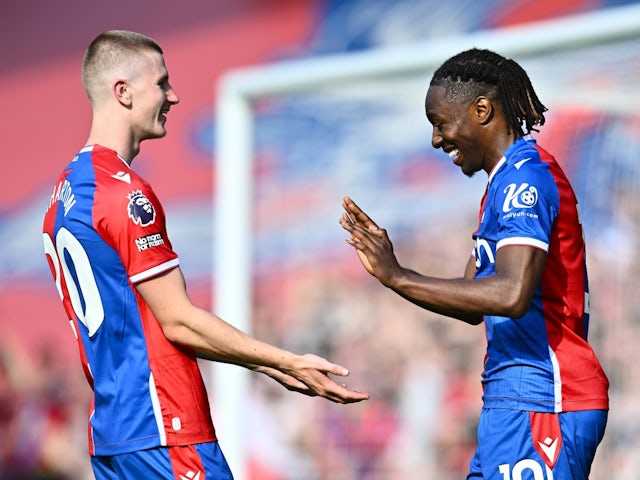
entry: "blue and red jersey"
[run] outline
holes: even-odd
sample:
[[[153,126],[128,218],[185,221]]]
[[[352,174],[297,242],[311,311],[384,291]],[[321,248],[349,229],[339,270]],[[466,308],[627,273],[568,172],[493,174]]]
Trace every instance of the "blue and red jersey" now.
[[[577,199],[567,178],[553,157],[541,148],[529,135],[514,142],[490,174],[486,193],[481,205],[478,230],[473,235],[475,241],[476,279],[494,274],[496,253],[500,248],[511,245],[523,245],[544,250],[547,254],[545,268],[529,310],[520,319],[486,315],[484,319],[487,338],[487,349],[483,374],[484,406],[488,408],[507,408],[540,412],[558,412],[603,409],[608,409],[608,380],[587,339],[589,322],[589,296],[584,239],[577,209]]]
[[[177,267],[179,262],[167,235],[163,208],[148,183],[135,173],[116,152],[97,145],[83,148],[63,171],[54,187],[44,220],[43,237],[45,253],[66,313],[76,337],[85,374],[93,389],[93,398],[89,421],[89,450],[92,455],[114,455],[162,446],[188,445],[216,440],[206,391],[193,350],[168,341],[155,317],[135,288],[135,284]]]

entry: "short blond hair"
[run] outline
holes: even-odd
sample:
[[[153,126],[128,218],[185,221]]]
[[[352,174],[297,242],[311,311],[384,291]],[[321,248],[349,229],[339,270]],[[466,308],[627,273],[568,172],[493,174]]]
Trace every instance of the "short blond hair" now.
[[[95,102],[98,93],[103,86],[102,83],[105,75],[133,61],[133,58],[144,52],[156,52],[162,55],[163,51],[159,44],[151,38],[136,32],[121,30],[112,30],[101,33],[91,43],[85,53],[82,65],[82,83],[91,103]]]

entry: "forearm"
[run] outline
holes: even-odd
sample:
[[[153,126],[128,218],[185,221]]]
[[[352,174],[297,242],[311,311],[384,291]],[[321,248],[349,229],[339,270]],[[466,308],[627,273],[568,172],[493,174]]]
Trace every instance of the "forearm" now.
[[[168,340],[194,349],[200,357],[243,366],[269,375],[289,389],[298,391],[310,395],[318,395],[338,403],[352,403],[368,398],[368,394],[350,390],[332,380],[327,374],[347,376],[349,369],[312,354],[298,355],[258,340],[246,334],[220,318],[193,305],[187,296],[181,271],[177,268],[136,285],[138,292],[153,313]]]
[[[514,296],[510,294],[513,289],[507,280],[494,275],[486,279],[469,279],[465,278],[447,279],[424,276],[412,270],[403,268],[400,272],[391,279],[385,285],[399,295],[418,306],[432,312],[447,316],[475,325],[481,323],[484,315],[493,315],[512,316],[517,313],[514,308]]]
[[[250,370],[259,373],[272,374],[277,370],[272,367],[270,367],[237,361],[231,361],[227,359],[207,354],[201,351],[197,351],[196,356],[201,359],[214,362],[227,364],[239,366]]]
[[[231,361],[205,353],[201,351],[196,351],[196,356],[201,359],[214,362],[220,363],[224,363],[238,366],[246,368],[250,370],[256,371],[260,371],[261,368],[268,368],[266,367],[261,367],[253,364],[245,363],[237,361]]]
[[[138,292],[154,314],[165,335],[170,341],[193,348],[196,352],[216,360],[240,365],[248,367],[260,365],[281,369],[289,369],[298,356],[253,338],[215,315],[192,304],[186,292],[183,275],[178,267],[154,278],[136,285]]]
[[[240,362],[238,361],[230,361],[223,358],[217,357],[198,351],[196,354],[198,358],[209,361],[233,365],[245,368],[253,372],[265,374],[266,375],[277,381],[290,390],[295,390],[308,395],[313,393],[304,384],[288,374],[284,374],[278,369],[271,367]]]
[[[199,357],[215,361],[234,364],[257,371],[261,366],[275,368],[281,370],[289,370],[297,355],[251,337],[220,318],[206,311],[193,306],[189,312],[171,321],[163,321],[163,329],[168,338],[175,342],[192,347],[197,351]]]

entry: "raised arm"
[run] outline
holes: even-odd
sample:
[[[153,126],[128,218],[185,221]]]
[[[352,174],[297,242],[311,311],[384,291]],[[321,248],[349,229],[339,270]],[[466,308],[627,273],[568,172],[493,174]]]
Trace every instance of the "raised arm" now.
[[[546,252],[529,246],[507,246],[497,251],[494,275],[478,279],[473,278],[473,257],[469,261],[463,277],[448,279],[426,276],[401,266],[393,253],[393,246],[385,230],[377,226],[350,198],[346,197],[343,202],[345,213],[340,221],[343,228],[352,235],[346,241],[355,248],[365,268],[383,284],[411,302],[425,309],[473,324],[481,323],[483,315],[498,315],[516,318],[524,314],[531,302],[545,265]]]
[[[350,390],[332,380],[328,374],[346,377],[349,373],[346,368],[315,355],[297,355],[253,338],[216,316],[193,305],[188,297],[183,276],[179,267],[170,271],[136,285],[138,291],[159,322],[165,335],[170,341],[191,347],[196,351],[209,358],[240,365],[263,372],[279,381],[283,380],[283,376],[290,376],[302,383],[314,393],[337,403],[351,403],[360,401],[368,398],[368,394]],[[291,389],[304,390],[291,383]]]

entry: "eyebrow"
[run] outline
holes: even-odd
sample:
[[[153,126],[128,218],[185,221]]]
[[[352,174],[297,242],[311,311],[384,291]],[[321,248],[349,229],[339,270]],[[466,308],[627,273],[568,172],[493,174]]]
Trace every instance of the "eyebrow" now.
[[[427,110],[426,112],[426,116],[430,123],[433,123],[438,120],[439,117],[437,113],[433,113],[432,111]]]

